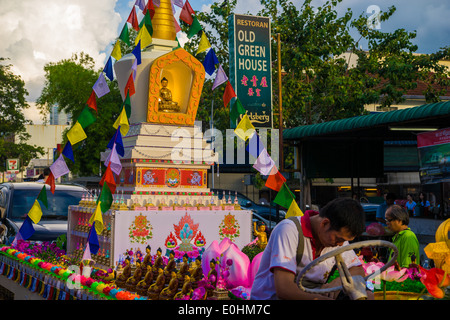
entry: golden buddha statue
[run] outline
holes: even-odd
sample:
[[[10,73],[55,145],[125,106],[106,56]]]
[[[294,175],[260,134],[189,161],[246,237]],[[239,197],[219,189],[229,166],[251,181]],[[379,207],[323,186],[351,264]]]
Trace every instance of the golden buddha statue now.
[[[191,279],[192,285],[193,283],[193,288],[197,288],[198,287],[198,283],[203,277],[203,272],[201,264],[201,260],[200,257],[197,257],[195,261],[195,265],[190,271]]]
[[[267,234],[265,231],[266,228],[264,223],[260,223],[258,227],[258,229],[255,221],[254,224],[254,235],[258,237],[257,244],[258,247],[264,250],[267,245]]]
[[[180,298],[181,300],[184,296],[189,295],[190,295],[193,290],[192,287],[192,283],[190,278],[188,274],[186,274],[184,278],[184,282],[181,291],[178,292],[174,297],[174,299]]]
[[[145,250],[146,250],[146,255],[145,255],[143,260],[141,264],[141,268],[143,273],[145,273],[146,272],[148,268],[146,267],[150,266],[151,268],[152,264],[151,248],[148,244]]]
[[[134,272],[133,276],[129,277],[126,281],[126,286],[127,290],[132,292],[135,291],[136,287],[136,286],[141,279],[142,275],[142,273],[141,264],[139,259],[137,259],[136,262],[136,268]]]
[[[178,271],[177,275],[179,282],[180,287],[181,285],[185,275],[188,274],[189,270],[189,268],[188,255],[186,254],[183,255],[183,260]]]
[[[174,259],[174,252],[172,249],[169,254],[169,259],[167,264],[164,269],[164,273],[166,278],[167,284],[170,280],[170,276],[172,271],[174,271],[176,267],[176,263]]]
[[[173,101],[172,98],[172,94],[171,90],[167,88],[168,82],[168,80],[164,77],[161,81],[161,89],[159,90],[159,94],[160,98],[158,104],[158,111],[161,112],[179,112],[180,110],[178,103]]]
[[[158,300],[161,292],[164,288],[165,284],[165,278],[164,273],[162,268],[158,268],[158,276],[155,282],[149,288],[147,292],[147,295],[149,299],[154,300]]]
[[[118,277],[115,282],[116,286],[120,288],[124,288],[126,283],[126,282],[131,275],[131,266],[130,264],[131,260],[128,256],[125,260],[125,267],[124,267],[122,272]]]
[[[139,281],[137,285],[136,286],[136,291],[139,295],[143,296],[147,295],[147,292],[149,288],[153,281],[153,274],[152,267],[151,265],[147,265],[147,271],[143,280]]]
[[[172,271],[170,280],[168,286],[162,290],[159,296],[159,300],[170,300],[174,297],[178,290],[178,282],[177,275],[175,271]]]
[[[156,275],[158,271],[159,268],[163,266],[163,260],[161,256],[162,252],[161,248],[158,248],[157,251],[157,258],[156,256],[155,261],[153,267],[152,266],[154,275]]]

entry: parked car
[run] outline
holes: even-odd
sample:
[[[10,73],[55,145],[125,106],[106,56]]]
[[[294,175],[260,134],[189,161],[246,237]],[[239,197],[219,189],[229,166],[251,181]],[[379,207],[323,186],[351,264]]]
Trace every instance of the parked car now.
[[[32,225],[36,232],[27,240],[36,241],[50,241],[55,240],[61,235],[67,233],[67,227],[68,207],[79,203],[83,194],[88,190],[83,187],[75,185],[62,185],[57,184],[53,195],[50,190],[50,186],[46,185],[48,208],[41,205],[43,215],[39,223]],[[7,227],[6,241],[12,241],[22,224],[42,188],[44,184],[35,182],[25,182],[23,183],[6,183],[0,184],[0,222]]]
[[[241,207],[241,209],[246,210],[251,210],[267,220],[278,222],[285,218],[286,211],[282,209],[279,210],[279,218],[277,221],[276,214],[276,207],[274,206],[259,204],[257,204],[253,201],[241,193],[237,192],[238,203]],[[236,191],[231,190],[217,189],[212,189],[210,190],[216,194],[221,201],[223,197],[225,191],[225,197],[227,201],[230,196],[233,203],[236,195]]]

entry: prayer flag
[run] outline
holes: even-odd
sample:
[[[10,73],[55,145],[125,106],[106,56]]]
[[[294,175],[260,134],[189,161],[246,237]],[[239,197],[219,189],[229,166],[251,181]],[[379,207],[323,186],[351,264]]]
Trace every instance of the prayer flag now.
[[[136,0],[135,5],[136,6],[138,6],[142,12],[145,8],[145,0]]]
[[[65,146],[62,152],[63,155],[68,158],[74,163],[75,163],[74,158],[72,146],[70,142],[71,141],[67,141]]]
[[[228,103],[230,102],[233,97],[236,97],[236,94],[230,82],[231,81],[227,81],[227,82],[223,97],[224,105],[224,107],[227,107]]]
[[[286,214],[285,218],[288,218],[292,216],[303,216],[303,212],[302,211],[299,207],[297,203],[294,198]]]
[[[109,142],[107,146],[107,148],[111,149],[114,147],[114,143],[116,146],[116,150],[119,155],[123,157],[124,155],[124,149],[121,132],[120,129],[121,129],[119,125],[119,128],[117,129],[115,134]]]
[[[29,216],[26,216],[24,221],[22,224],[22,225],[19,230],[20,238],[22,238],[17,240],[26,240],[30,238],[34,233],[35,232],[34,228],[32,224],[32,221]]]
[[[93,89],[95,92],[97,96],[97,98],[100,98],[106,94],[110,92],[110,90],[108,86],[104,76],[103,73],[100,73],[98,78],[96,82],[93,87]]]
[[[54,194],[55,190],[55,179],[52,172],[51,171],[45,182],[46,185],[47,183],[50,187],[51,192]]]
[[[286,180],[283,175],[279,172],[275,165],[274,166],[266,181],[265,186],[273,190],[278,191],[279,191]]]
[[[179,7],[182,8],[183,6],[183,1],[181,0],[174,0],[173,3]]]
[[[291,205],[292,201],[295,201],[295,197],[290,190],[286,184],[287,183],[283,183],[283,184],[274,200],[274,202],[287,209],[289,209],[290,205]]]
[[[92,254],[97,254],[98,251],[100,246],[99,247],[99,242],[97,232],[92,231],[96,229],[95,222],[93,226],[92,224],[90,231],[89,232],[88,239],[89,249]]]
[[[87,138],[87,136],[80,123],[77,121],[72,128],[68,131],[67,136],[68,140],[70,141],[71,145],[74,145],[79,142]]]
[[[146,25],[144,24],[140,30],[135,40],[135,42],[136,46],[138,42],[142,43],[140,45],[143,50],[145,48],[152,43],[152,38],[147,29]]]
[[[39,203],[36,198],[32,207],[28,213],[28,217],[36,224],[40,221],[43,213]]]
[[[234,131],[236,135],[245,141],[255,133],[255,129],[250,120],[247,114],[245,114],[239,123]]]
[[[95,229],[97,233],[97,234],[101,234],[103,230],[103,223],[101,207],[101,201],[99,201],[97,205],[96,209],[93,215],[90,217],[89,221],[93,226],[95,222]]]
[[[85,261],[89,261],[93,259],[92,258],[90,248],[89,241],[86,246],[83,254],[81,262]]]
[[[122,55],[121,53],[120,42],[121,41],[117,40],[113,48],[111,55],[114,59],[119,60],[121,59]]]
[[[123,137],[124,136],[128,133],[129,127],[128,116],[127,118],[125,107],[123,107],[121,112],[119,116],[116,120],[113,126],[116,129],[118,129],[120,125],[120,131]]]
[[[84,107],[84,108],[77,119],[77,122],[80,123],[81,127],[84,129],[92,124],[96,121],[96,118],[89,109],[88,107]]]
[[[111,56],[110,56],[107,62],[103,71],[109,79],[111,81],[115,80],[114,79],[114,75],[113,71],[112,62]]]
[[[147,4],[144,9],[143,12],[144,15],[146,15],[148,11],[150,15],[150,17],[152,20],[155,13],[155,10],[154,5],[152,0],[148,0]]]
[[[216,68],[216,64],[219,64],[219,62],[214,50],[211,48],[206,55],[204,61],[203,60],[203,65],[205,69],[206,72],[211,76],[214,72]]]
[[[119,38],[121,40],[127,44],[130,45],[129,32],[127,23],[125,23],[120,35]]]
[[[135,81],[137,72],[137,59],[134,59],[131,69],[132,69],[133,79],[133,81]]]
[[[70,171],[68,168],[62,155],[60,155],[56,161],[50,166],[50,169],[53,174],[53,176],[56,180],[57,179],[62,176],[69,173]]]
[[[97,108],[96,95],[94,90],[92,90],[91,94],[88,100],[87,101],[87,105],[91,108],[95,110],[97,113]]]
[[[234,124],[235,124],[237,119],[238,119],[240,114],[245,114],[246,112],[246,111],[242,105],[242,104],[239,98],[237,96],[234,102],[230,111],[230,117]]]
[[[202,30],[202,28],[196,16],[194,16],[192,17],[193,21],[188,31],[187,36],[190,39],[197,34]]]
[[[116,189],[116,184],[114,176],[111,170],[110,166],[108,166],[99,184],[103,186],[105,182],[106,182],[112,194],[114,194]]]
[[[175,26],[176,32],[177,33],[181,31],[182,30],[178,22],[175,18],[175,15],[173,18]]]
[[[137,18],[136,10],[134,6],[133,7],[127,20],[127,22],[129,22],[136,31],[139,31],[139,24]]]
[[[104,164],[106,167],[110,166],[112,171],[117,175],[120,175],[120,173],[122,169],[121,161],[120,160],[118,154],[116,150],[116,146],[115,143],[111,151],[105,161]]]
[[[181,10],[179,18],[183,21],[189,25],[192,25],[193,21],[192,13],[193,14],[195,13],[191,6],[190,5],[188,0],[186,0],[185,4],[184,5]]]
[[[141,47],[140,40],[134,49],[133,48],[132,54],[135,56],[137,60],[137,64],[140,65],[141,63]]]
[[[151,19],[152,19],[149,11],[147,11],[144,15],[144,16],[140,23],[139,27],[142,29],[143,26],[145,25],[150,36],[154,35],[153,34],[153,28]]]
[[[228,81],[228,78],[226,74],[223,69],[221,64],[219,64],[214,82],[212,86],[212,90],[213,90],[222,84]]]
[[[153,0],[153,4],[158,7],[160,6],[160,0]]]
[[[258,157],[264,148],[265,148],[264,145],[260,139],[258,134],[256,132],[251,138],[246,148],[246,151],[255,158],[259,158]],[[237,101],[239,100],[238,98]]]
[[[273,160],[269,155],[266,149],[264,148],[260,155],[258,157],[256,161],[253,166],[253,168],[254,168],[263,175],[269,175],[273,166],[275,166],[275,162]]]
[[[129,93],[128,94],[127,92],[126,97],[122,105],[124,107],[125,107],[126,114],[127,118],[129,118],[131,114],[131,101]]]
[[[211,47],[211,45],[204,31],[202,31],[202,34],[200,42],[198,46],[198,48],[196,54],[198,54],[205,51],[209,48]]]
[[[37,200],[41,201],[42,204],[47,208],[48,208],[48,201],[46,191],[46,186],[44,185],[39,194],[37,198]]]
[[[100,195],[97,201],[97,203],[100,203],[100,205],[102,213],[104,213],[109,210],[113,202],[113,197],[111,192],[108,186],[108,184],[103,184],[102,190]]]
[[[128,93],[130,97],[135,94],[135,87],[133,79],[133,75],[131,72],[130,75],[124,89],[124,95],[126,96]]]

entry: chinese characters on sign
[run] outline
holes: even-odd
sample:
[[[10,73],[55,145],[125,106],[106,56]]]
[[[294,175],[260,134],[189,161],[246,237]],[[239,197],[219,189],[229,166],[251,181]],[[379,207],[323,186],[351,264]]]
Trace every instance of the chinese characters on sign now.
[[[272,128],[272,94],[271,71],[271,42],[270,19],[265,17],[261,17],[246,15],[231,15],[229,19],[229,26],[230,34],[229,40],[230,54],[230,81],[250,120],[255,128]],[[231,123],[233,129],[235,124]]]

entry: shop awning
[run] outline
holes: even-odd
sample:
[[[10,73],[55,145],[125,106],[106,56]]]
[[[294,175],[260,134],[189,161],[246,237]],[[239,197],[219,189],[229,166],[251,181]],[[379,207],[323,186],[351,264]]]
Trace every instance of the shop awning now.
[[[389,132],[389,126],[402,126],[406,127],[421,126],[444,128],[450,126],[450,101],[422,105],[415,107],[387,112],[381,112],[360,116],[316,124],[296,127],[283,130],[283,140],[300,140],[310,137],[331,137],[337,135],[342,138],[361,134],[365,137],[377,137],[386,139]],[[405,133],[403,134],[397,132],[394,136],[401,139],[405,138]],[[390,134],[392,139],[394,135]]]

